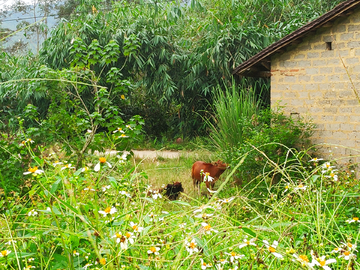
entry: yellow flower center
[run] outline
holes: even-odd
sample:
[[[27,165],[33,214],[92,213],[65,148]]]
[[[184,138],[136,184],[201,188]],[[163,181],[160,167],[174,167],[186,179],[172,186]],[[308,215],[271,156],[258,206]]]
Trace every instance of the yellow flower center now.
[[[191,248],[192,249],[196,248],[196,243],[192,242],[189,244],[190,249]]]
[[[333,173],[331,173],[330,176],[333,177],[336,175]]]
[[[38,169],[38,167],[36,166],[33,168],[29,168],[28,171],[32,173],[35,173]]]
[[[4,256],[4,257],[8,255],[8,251],[6,250],[2,250],[4,251],[1,251],[2,256]]]
[[[210,225],[206,225],[205,227],[204,225],[204,229],[207,231],[211,230],[211,226]]]
[[[128,231],[125,236],[128,238],[132,237],[131,236],[131,235]]]
[[[156,248],[154,247],[150,247],[150,251],[154,253],[156,252]]]
[[[137,225],[133,225],[132,227],[134,231],[137,231],[138,230],[138,226]]]
[[[303,261],[308,263],[309,261],[309,260],[306,255],[299,255],[299,259],[301,259]]]
[[[299,187],[297,188],[301,188],[305,187],[301,184],[297,186]]]
[[[321,260],[319,261],[320,265],[321,267],[322,265],[322,267],[326,265],[326,261],[325,260]]]
[[[105,213],[109,214],[111,210],[111,207],[107,207],[104,211]]]
[[[126,135],[125,134],[121,134],[121,137],[126,137]]]
[[[276,249],[275,248],[270,246],[268,249],[271,253],[276,252]]]
[[[100,259],[99,263],[100,261],[100,264],[105,265],[106,264],[106,260],[107,259],[104,258]]]
[[[344,254],[346,256],[350,255],[350,252],[349,251],[345,251]]]
[[[121,97],[121,99],[125,100],[125,96],[123,95],[119,96]]]
[[[229,253],[232,255],[230,256],[234,256],[232,257],[236,256],[236,253],[234,252]]]
[[[350,249],[351,248],[354,246],[350,243],[347,243],[347,245]]]
[[[100,163],[105,163],[106,162],[106,158],[102,157],[99,158]]]
[[[121,238],[122,236],[122,234],[118,233],[116,233],[116,238]]]
[[[358,221],[360,219],[358,217],[354,217],[353,220]]]
[[[312,159],[315,161],[317,161],[317,158]]]
[[[211,174],[208,172],[206,172],[205,175],[208,176]]]

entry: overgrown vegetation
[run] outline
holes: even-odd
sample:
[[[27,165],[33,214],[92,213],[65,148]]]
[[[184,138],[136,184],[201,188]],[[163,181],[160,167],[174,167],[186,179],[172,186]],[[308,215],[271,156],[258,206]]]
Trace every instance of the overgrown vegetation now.
[[[1,122],[7,122],[13,116],[21,116],[25,104],[31,103],[39,109],[39,116],[45,119],[51,98],[44,83],[28,79],[44,79],[47,75],[40,71],[42,65],[54,70],[71,68],[83,61],[83,67],[90,69],[97,80],[97,84],[124,95],[126,100],[125,104],[121,99],[114,100],[114,105],[128,118],[135,114],[140,114],[148,124],[147,133],[152,138],[165,136],[172,139],[179,137],[185,138],[207,134],[205,120],[212,116],[213,90],[217,85],[223,87],[232,85],[233,78],[232,73],[233,68],[263,48],[328,10],[341,1],[325,1],[317,0],[307,2],[290,0],[282,1],[267,1],[263,0],[249,1],[200,1],[194,0],[184,3],[164,1],[149,2],[141,1],[105,3],[99,0],[87,0],[77,4],[73,0],[69,4],[69,10],[74,10],[73,16],[68,16],[69,20],[61,20],[48,39],[43,43],[39,59],[35,56],[13,56],[3,53],[1,57],[1,82],[16,80],[6,84],[0,84],[0,96],[1,106],[6,114],[1,115]],[[252,87],[257,94],[266,82],[255,83],[252,79],[244,83],[245,87]],[[109,53],[105,50],[110,50],[114,59],[104,65],[98,60]],[[94,53],[100,51],[105,54]]]
[[[307,141],[313,129],[312,124],[304,120],[285,117],[280,108],[267,108],[267,82],[246,80],[234,82],[230,73],[234,66],[257,51],[335,4],[327,1],[313,1],[309,4],[298,1],[190,1],[187,5],[168,2],[116,2],[111,4],[112,13],[101,9],[101,1],[86,1],[75,9],[77,15],[61,22],[44,45],[40,56],[15,56],[1,52],[0,80],[0,269],[272,269],[360,269],[357,258],[360,233],[359,185],[354,171],[317,157]],[[221,158],[231,165],[213,190],[202,189],[202,196],[193,191],[190,169],[195,160],[213,161]],[[170,141],[170,149],[192,149],[176,159],[138,160],[129,150],[140,146],[160,148]],[[185,189],[179,200],[169,201],[162,186],[179,181]],[[209,138],[193,138],[197,134],[210,134]]]

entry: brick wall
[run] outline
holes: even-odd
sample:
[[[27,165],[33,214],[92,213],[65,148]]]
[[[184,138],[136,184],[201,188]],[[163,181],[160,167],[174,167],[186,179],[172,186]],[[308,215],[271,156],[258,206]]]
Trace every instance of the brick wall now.
[[[304,38],[300,44],[288,47],[286,52],[274,55],[271,62],[271,100],[272,106],[277,103],[284,105],[286,114],[296,113],[305,118],[312,118],[317,127],[312,140],[314,144],[338,144],[346,147],[323,146],[318,148],[326,157],[330,147],[333,154],[338,157],[358,153],[352,149],[360,148],[360,104],[353,91],[353,84],[360,95],[360,8],[348,17],[342,17],[330,25],[322,28]],[[329,48],[331,42],[331,51]]]

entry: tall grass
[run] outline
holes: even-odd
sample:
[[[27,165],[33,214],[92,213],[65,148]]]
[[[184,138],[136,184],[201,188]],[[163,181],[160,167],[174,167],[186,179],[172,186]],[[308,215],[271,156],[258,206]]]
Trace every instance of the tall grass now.
[[[224,92],[219,86],[216,89],[214,99],[214,104],[216,116],[215,117],[215,124],[210,124],[212,133],[211,132],[211,137],[219,150],[231,149],[238,146],[244,142],[244,131],[252,121],[256,121],[256,117],[260,111],[261,100],[257,99],[255,92],[251,89],[239,89],[234,83],[230,89],[226,87]]]
[[[15,193],[0,201],[1,212],[0,221],[0,269],[80,269],[284,269],[323,269],[320,264],[326,261],[332,269],[359,269],[360,265],[356,258],[360,233],[359,228],[360,209],[357,202],[359,187],[353,179],[353,175],[336,170],[334,164],[308,158],[306,152],[294,152],[292,158],[279,166],[270,159],[269,163],[282,175],[282,179],[277,185],[269,185],[269,177],[265,174],[251,180],[258,186],[247,185],[242,188],[231,184],[231,173],[210,200],[204,197],[191,197],[192,192],[186,189],[180,201],[167,201],[146,184],[160,184],[154,171],[158,170],[164,184],[170,182],[169,177],[163,174],[164,166],[158,167],[154,164],[151,174],[141,171],[137,163],[133,169],[129,163],[120,162],[115,158],[108,160],[112,167],[104,163],[99,171],[94,171],[94,165],[85,171],[72,169],[63,164],[55,165],[56,156],[37,164],[45,172],[25,176],[32,188],[28,195],[21,197]],[[193,156],[179,159],[176,163],[164,160],[158,162],[171,165],[178,181],[188,181],[184,173],[189,171]],[[264,152],[257,151],[264,159],[268,159]],[[246,154],[238,165],[246,159]],[[93,159],[93,164],[99,161]]]

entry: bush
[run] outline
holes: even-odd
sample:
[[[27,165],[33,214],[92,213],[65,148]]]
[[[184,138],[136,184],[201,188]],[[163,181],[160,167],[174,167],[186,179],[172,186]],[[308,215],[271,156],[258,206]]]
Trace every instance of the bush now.
[[[236,165],[246,153],[247,157],[239,168],[237,175],[242,179],[253,178],[261,174],[265,174],[271,172],[274,168],[273,163],[282,164],[289,159],[292,154],[291,149],[299,149],[309,144],[309,137],[312,135],[313,125],[301,119],[295,121],[290,118],[285,116],[281,107],[272,110],[268,108],[261,110],[261,101],[257,99],[255,94],[251,89],[240,90],[233,86],[232,89],[227,89],[224,94],[219,90],[215,97],[216,125],[211,125],[212,130],[211,137],[215,143],[219,151],[222,152],[225,160],[232,165]]]

